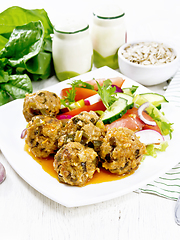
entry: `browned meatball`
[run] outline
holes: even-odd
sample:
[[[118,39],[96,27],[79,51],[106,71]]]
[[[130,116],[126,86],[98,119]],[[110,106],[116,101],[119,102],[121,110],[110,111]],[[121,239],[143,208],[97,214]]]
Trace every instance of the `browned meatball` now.
[[[92,178],[95,171],[98,170],[98,156],[96,152],[91,148],[85,146],[77,142],[69,142],[61,147],[58,151],[55,156],[55,159],[53,165],[55,170],[58,174],[59,181],[71,185],[78,186],[82,186],[87,183],[88,180]]]
[[[103,144],[101,145],[100,156],[102,160],[102,166],[106,169],[107,169],[111,172],[120,175],[131,172],[131,171],[136,169],[139,165],[142,159],[144,153],[145,154],[146,153],[146,149],[144,144],[139,141],[139,140],[133,131],[126,128],[113,128],[109,130],[108,129],[106,136],[103,141]]]
[[[25,141],[31,149],[32,153],[37,157],[44,158],[48,157],[51,154],[55,154],[58,149],[58,140],[61,134],[62,129],[62,125],[61,121],[55,118],[50,117],[41,115],[40,115],[32,118],[32,119],[28,124],[27,132]]]
[[[100,119],[99,121],[99,116],[94,112],[92,111],[88,112],[84,111],[70,119],[65,126],[64,130],[64,134],[62,136],[59,140],[59,147],[68,142],[79,142],[84,145],[94,148],[95,152],[100,150],[100,146],[105,135],[105,128],[103,123]]]
[[[61,107],[60,99],[55,93],[47,91],[40,90],[35,93],[29,94],[27,94],[24,100],[23,109],[23,113],[26,120],[28,122],[33,118],[31,117],[38,115],[42,115],[54,117],[58,114]]]

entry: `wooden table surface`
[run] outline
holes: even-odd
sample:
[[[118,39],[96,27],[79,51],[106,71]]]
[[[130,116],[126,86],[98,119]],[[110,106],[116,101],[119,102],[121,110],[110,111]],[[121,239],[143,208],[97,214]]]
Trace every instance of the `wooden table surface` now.
[[[127,240],[176,240],[180,239],[180,227],[175,224],[174,217],[174,213],[175,201],[170,200],[150,194],[131,192],[121,197],[100,203],[82,207],[67,208],[47,198],[27,184],[13,169],[0,151],[0,162],[6,167],[7,177],[3,184],[0,185],[0,239],[5,240],[97,240],[118,240],[122,239]],[[122,7],[126,13],[128,37],[128,41],[139,39],[163,39],[174,42],[175,44],[180,45],[180,8],[179,0],[153,0],[149,1],[137,0],[122,0]],[[0,6],[0,12],[8,7],[18,5],[27,8],[45,8],[51,18],[57,18],[57,15],[68,10],[68,6],[74,12],[87,16],[90,15],[93,4],[99,1],[90,0],[66,1],[59,0],[57,6],[57,1],[53,0],[49,1],[16,1],[15,5],[13,1],[8,0]],[[39,83],[34,83],[34,89],[43,88],[56,82],[48,82],[44,81]],[[164,83],[150,88],[154,91],[164,93],[163,87],[168,84]]]
[[[100,240],[119,239],[152,240],[170,240],[168,239],[178,240],[180,235],[180,227],[175,224],[174,219],[174,212],[175,202],[173,201],[149,194],[137,193],[132,192],[121,197],[104,202],[88,206],[72,208],[67,208],[47,198],[35,190],[29,185],[13,170],[1,153],[0,160],[5,166],[7,173],[7,178],[4,183],[0,186],[0,235],[2,240],[37,240],[41,239],[46,240],[67,240],[71,239],[76,240]]]

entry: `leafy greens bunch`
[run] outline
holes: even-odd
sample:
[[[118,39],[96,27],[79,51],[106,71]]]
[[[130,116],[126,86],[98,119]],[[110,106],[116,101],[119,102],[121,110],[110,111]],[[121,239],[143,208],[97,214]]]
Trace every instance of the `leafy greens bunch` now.
[[[31,93],[33,90],[31,80],[37,81],[35,80],[45,79],[52,75],[54,72],[52,61],[52,42],[50,34],[53,34],[53,27],[45,10],[41,9],[28,10],[20,7],[10,7],[0,14],[0,106],[12,99],[23,98],[26,93]]]

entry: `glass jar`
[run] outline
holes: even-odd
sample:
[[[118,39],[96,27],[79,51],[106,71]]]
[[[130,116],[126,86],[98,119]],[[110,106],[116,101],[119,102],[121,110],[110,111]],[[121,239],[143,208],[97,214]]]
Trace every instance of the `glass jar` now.
[[[93,62],[93,48],[89,32],[89,25],[81,20],[67,19],[63,21],[59,26],[55,27],[52,45],[52,53],[55,71],[57,77],[59,81],[65,80],[87,72],[91,70]]]
[[[91,36],[93,45],[94,53],[94,65],[98,68],[104,66],[108,66],[114,69],[118,68],[118,48],[126,42],[125,14],[122,10],[122,9],[117,6],[113,5],[107,5],[103,4],[103,5],[96,9],[93,14],[93,19],[91,31]]]

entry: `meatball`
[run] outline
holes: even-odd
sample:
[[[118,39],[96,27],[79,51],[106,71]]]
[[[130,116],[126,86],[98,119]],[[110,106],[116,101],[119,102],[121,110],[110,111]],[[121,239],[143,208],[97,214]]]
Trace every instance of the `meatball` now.
[[[58,140],[61,134],[62,129],[62,125],[61,121],[55,118],[50,117],[41,115],[40,115],[32,118],[32,119],[28,124],[27,132],[25,141],[27,145],[31,148],[32,153],[37,157],[41,158],[45,158],[49,156],[51,154],[55,154],[58,149]]]
[[[64,133],[59,140],[59,147],[60,147],[64,144],[70,142],[80,142],[80,143],[89,147],[94,148],[95,151],[99,151],[102,143],[102,141],[105,135],[105,127],[103,123],[99,118],[99,117],[96,113],[92,111],[88,112],[84,111],[70,119],[65,126],[64,131]]]
[[[100,157],[102,160],[102,167],[103,167],[113,173],[115,173],[119,175],[125,174],[137,169],[141,161],[143,156],[146,152],[146,148],[144,144],[139,141],[139,140],[133,131],[127,128],[113,128],[109,130],[108,130],[100,149]]]
[[[54,93],[47,91],[40,90],[35,93],[29,94],[27,94],[24,100],[23,109],[23,114],[27,122],[29,122],[32,118],[34,116],[38,115],[42,115],[54,117],[59,113],[61,106],[60,98]]]
[[[95,171],[98,170],[98,156],[96,152],[91,148],[85,146],[78,142],[69,142],[61,147],[56,154],[54,160],[53,165],[55,170],[58,174],[59,181],[70,185],[79,186],[83,186],[88,180],[92,178]]]

